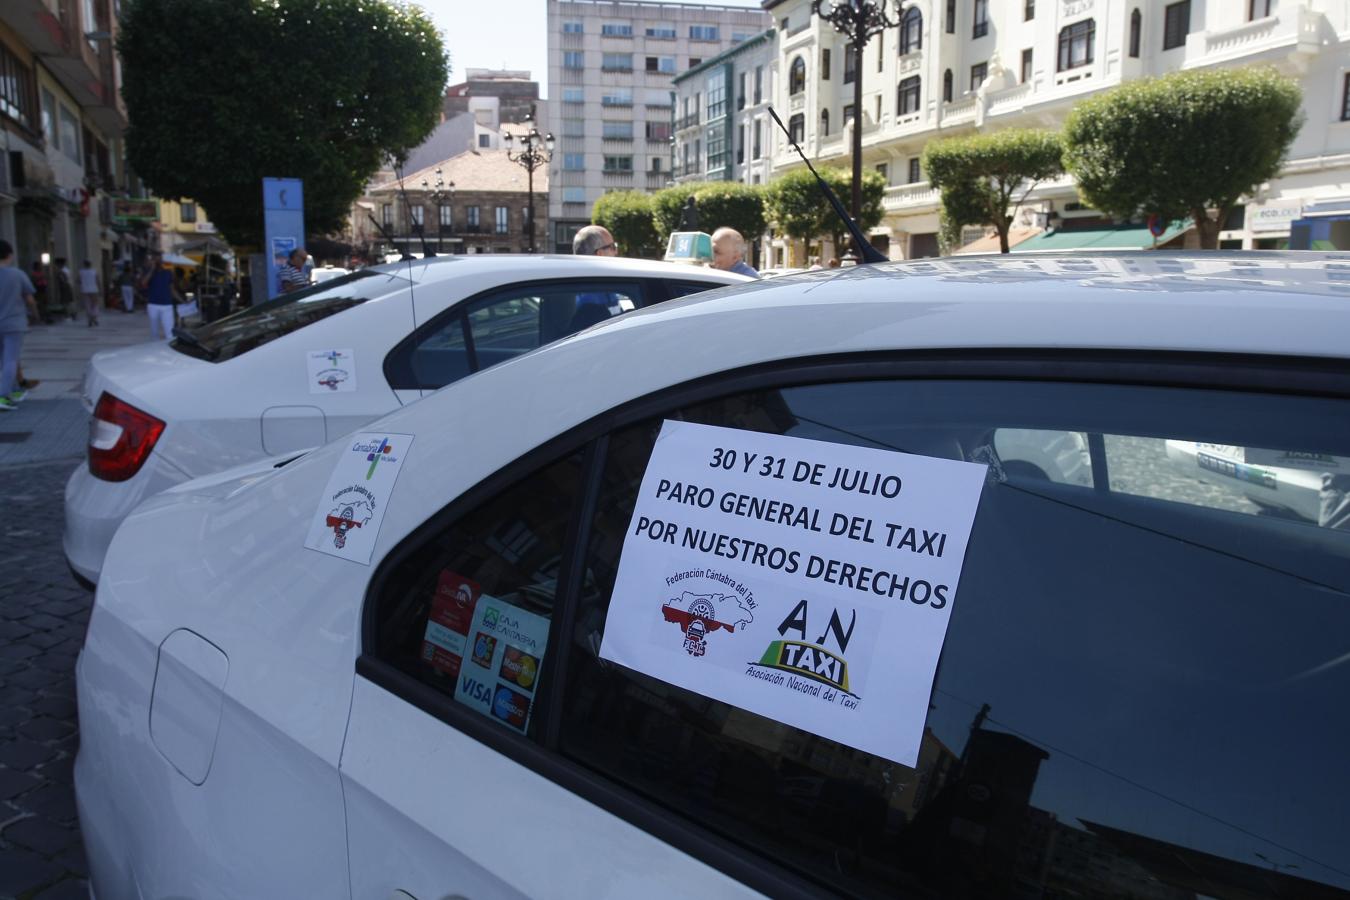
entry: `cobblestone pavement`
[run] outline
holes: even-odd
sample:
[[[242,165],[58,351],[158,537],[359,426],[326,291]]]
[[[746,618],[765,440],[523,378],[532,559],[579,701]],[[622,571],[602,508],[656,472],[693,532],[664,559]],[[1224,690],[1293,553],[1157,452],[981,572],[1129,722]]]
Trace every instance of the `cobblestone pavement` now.
[[[71,459],[0,467],[0,492],[10,508],[0,527],[7,553],[4,567],[0,569],[0,897],[64,900],[87,897],[86,868],[76,816],[71,772],[78,744],[74,676],[74,666],[88,619],[92,597],[68,572],[61,549],[62,491],[71,470],[83,460]]]

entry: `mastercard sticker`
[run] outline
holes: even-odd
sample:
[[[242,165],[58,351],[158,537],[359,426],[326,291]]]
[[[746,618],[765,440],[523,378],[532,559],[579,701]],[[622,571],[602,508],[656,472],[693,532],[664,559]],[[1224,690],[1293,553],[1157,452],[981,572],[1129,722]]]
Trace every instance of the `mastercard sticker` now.
[[[499,672],[500,679],[532,692],[538,675],[539,661],[536,657],[532,656],[513,646],[507,645],[503,655]]]

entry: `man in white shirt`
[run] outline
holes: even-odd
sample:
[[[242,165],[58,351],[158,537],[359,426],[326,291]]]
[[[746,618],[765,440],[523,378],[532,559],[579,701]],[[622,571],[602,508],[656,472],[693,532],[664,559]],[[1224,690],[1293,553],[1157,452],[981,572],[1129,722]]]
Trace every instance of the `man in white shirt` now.
[[[86,259],[79,270],[79,277],[80,291],[83,296],[89,327],[97,326],[99,322],[100,289],[98,272],[94,269],[91,262]]]

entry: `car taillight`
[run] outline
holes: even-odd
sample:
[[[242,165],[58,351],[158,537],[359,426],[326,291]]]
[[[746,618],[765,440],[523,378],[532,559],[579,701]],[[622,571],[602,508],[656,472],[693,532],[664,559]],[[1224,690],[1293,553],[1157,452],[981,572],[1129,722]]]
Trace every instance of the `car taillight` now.
[[[91,422],[88,450],[89,467],[91,474],[100,479],[115,482],[128,480],[139,471],[165,428],[165,423],[104,391],[98,399]]]

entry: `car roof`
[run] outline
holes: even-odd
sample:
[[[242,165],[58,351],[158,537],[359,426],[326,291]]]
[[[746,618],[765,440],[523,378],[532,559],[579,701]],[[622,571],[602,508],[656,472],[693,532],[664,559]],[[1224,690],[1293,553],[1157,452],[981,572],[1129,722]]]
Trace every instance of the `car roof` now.
[[[642,259],[554,254],[455,254],[385,263],[369,268],[374,271],[410,278],[416,284],[433,283],[470,274],[504,270],[513,273],[515,281],[562,277],[653,278],[731,283],[750,281],[749,277],[705,267]]]

